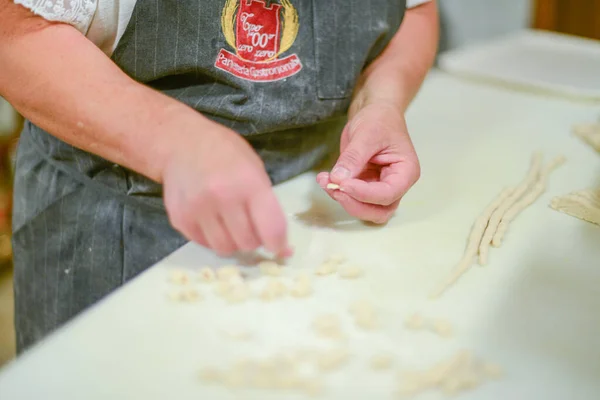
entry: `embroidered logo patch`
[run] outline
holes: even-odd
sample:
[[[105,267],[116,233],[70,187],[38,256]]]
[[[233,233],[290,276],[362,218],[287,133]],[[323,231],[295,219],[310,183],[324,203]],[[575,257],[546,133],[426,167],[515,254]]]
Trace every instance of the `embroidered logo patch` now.
[[[280,55],[290,49],[296,38],[299,26],[297,11],[288,0],[280,0],[280,4],[272,3],[268,6],[264,1],[256,0],[226,0],[221,19],[223,33],[227,42],[234,52],[222,48],[218,55],[214,66],[239,78],[251,81],[266,82],[279,80],[294,75],[302,69],[302,65],[297,55],[293,54],[279,59]]]

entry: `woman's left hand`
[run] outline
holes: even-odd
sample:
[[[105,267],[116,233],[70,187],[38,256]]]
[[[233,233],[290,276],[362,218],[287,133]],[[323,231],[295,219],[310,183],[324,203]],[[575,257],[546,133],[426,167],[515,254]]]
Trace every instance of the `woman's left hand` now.
[[[362,220],[382,224],[389,220],[397,208],[403,196],[419,178],[420,174],[419,162],[407,130],[403,113],[400,108],[393,104],[385,102],[373,102],[362,107],[351,116],[341,136],[340,156],[332,171],[319,173],[317,179],[318,184],[351,215]],[[326,189],[329,183],[339,184],[340,190]]]

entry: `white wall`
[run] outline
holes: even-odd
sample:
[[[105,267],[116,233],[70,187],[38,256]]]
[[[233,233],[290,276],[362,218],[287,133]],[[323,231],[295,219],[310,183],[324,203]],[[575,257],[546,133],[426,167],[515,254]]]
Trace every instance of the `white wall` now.
[[[441,30],[442,30],[440,47],[441,51],[492,38],[525,28],[530,26],[532,6],[532,0],[438,0],[440,10]]]

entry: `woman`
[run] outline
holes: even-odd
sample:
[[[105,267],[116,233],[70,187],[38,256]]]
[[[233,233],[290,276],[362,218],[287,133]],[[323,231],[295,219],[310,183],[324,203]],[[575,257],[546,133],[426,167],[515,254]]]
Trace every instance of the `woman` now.
[[[262,247],[285,258],[291,254],[286,235],[286,221],[271,186],[314,167],[339,145],[340,155],[332,171],[318,174],[317,181],[348,213],[363,220],[384,223],[391,217],[401,198],[419,177],[419,164],[405,126],[404,113],[433,62],[438,40],[436,3],[422,0],[407,5],[404,0],[284,0],[263,2],[258,0],[163,0],[147,1],[83,0],[69,1],[0,0],[0,91],[28,120],[20,138],[15,183],[13,232],[17,345],[20,352],[85,308],[191,239],[222,254]],[[341,185],[342,191],[326,190],[328,182]]]

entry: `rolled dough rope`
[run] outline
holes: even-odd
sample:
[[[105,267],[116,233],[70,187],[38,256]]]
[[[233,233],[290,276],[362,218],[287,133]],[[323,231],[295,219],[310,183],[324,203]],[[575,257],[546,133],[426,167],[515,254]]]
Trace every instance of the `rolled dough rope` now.
[[[538,180],[534,185],[529,193],[528,193],[511,207],[506,213],[497,229],[492,241],[495,246],[500,246],[504,235],[508,228],[508,224],[523,210],[533,203],[542,195],[546,188],[549,175],[557,168],[565,162],[565,158],[561,156],[554,160],[542,171]]]
[[[486,228],[489,219],[493,212],[513,193],[514,189],[508,188],[502,191],[499,196],[490,203],[483,212],[476,220],[472,228],[465,251],[461,259],[456,266],[451,274],[441,286],[429,296],[431,298],[438,298],[464,274],[472,266],[473,261],[477,254],[479,244]]]
[[[538,199],[542,195],[546,188],[548,179],[552,172],[567,160],[561,156],[555,159],[540,173],[539,178],[532,188],[530,192],[526,194],[509,208],[504,215],[492,239],[492,245],[495,247],[499,247],[508,228],[509,223],[516,218],[518,214]]]
[[[487,264],[488,260],[489,247],[495,233],[502,218],[507,211],[515,203],[526,193],[535,182],[540,173],[542,157],[541,153],[537,152],[532,156],[531,165],[528,173],[523,181],[518,185],[510,196],[501,204],[497,208],[490,217],[479,246],[479,264],[483,266]]]

